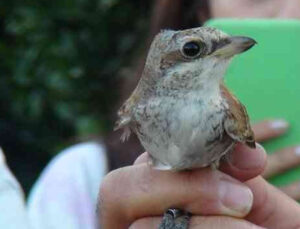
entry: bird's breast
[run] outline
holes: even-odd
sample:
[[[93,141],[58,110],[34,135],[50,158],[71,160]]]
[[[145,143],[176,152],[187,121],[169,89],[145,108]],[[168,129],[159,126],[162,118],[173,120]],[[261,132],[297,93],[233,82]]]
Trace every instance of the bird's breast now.
[[[135,118],[138,124],[136,130],[137,134],[146,150],[152,156],[153,160],[162,165],[168,165],[171,169],[176,168],[202,167],[207,165],[218,158],[232,142],[224,133],[223,121],[225,113],[225,106],[221,101],[205,100],[201,99],[173,98],[163,97],[161,98],[154,98],[150,100],[145,104],[139,105],[136,111]]]

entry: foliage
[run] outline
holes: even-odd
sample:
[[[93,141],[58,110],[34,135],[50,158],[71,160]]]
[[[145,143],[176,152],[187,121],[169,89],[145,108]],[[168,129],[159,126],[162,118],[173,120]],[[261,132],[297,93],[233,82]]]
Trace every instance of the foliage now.
[[[68,144],[71,139],[105,131],[108,127],[108,114],[117,95],[116,84],[119,69],[128,63],[137,44],[143,39],[147,25],[147,19],[150,2],[145,1],[121,0],[12,0],[0,2],[0,144],[6,152],[9,164],[22,182],[26,189],[31,185],[37,173],[49,157]]]

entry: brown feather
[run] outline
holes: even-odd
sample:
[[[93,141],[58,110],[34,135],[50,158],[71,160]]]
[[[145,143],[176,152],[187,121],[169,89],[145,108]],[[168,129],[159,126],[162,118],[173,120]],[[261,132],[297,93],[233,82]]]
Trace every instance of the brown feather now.
[[[121,134],[121,139],[123,142],[127,140],[130,136],[133,129],[134,131],[134,128],[132,128],[134,124],[134,120],[132,118],[132,110],[135,105],[137,102],[139,97],[138,95],[139,85],[138,85],[131,95],[125,102],[121,107],[118,112],[118,116],[119,118],[116,122],[114,127],[114,131],[119,130],[117,129],[122,129],[124,130],[122,136]]]
[[[248,145],[249,147],[254,148],[256,147],[255,143],[255,139],[253,131],[251,128],[248,115],[246,110],[244,106],[237,99],[226,87],[225,85],[221,84],[220,88],[221,90],[222,95],[226,100],[228,104],[229,108],[227,111],[227,116],[225,122],[225,129],[228,135],[235,140],[244,143]]]

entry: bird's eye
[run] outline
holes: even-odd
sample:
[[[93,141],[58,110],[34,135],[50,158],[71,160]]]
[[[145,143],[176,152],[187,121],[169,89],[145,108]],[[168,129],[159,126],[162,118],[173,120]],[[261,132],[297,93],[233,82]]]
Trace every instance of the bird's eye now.
[[[202,44],[201,44],[198,42],[193,41],[185,43],[182,49],[182,52],[184,56],[191,58],[197,57],[200,53],[202,49]]]

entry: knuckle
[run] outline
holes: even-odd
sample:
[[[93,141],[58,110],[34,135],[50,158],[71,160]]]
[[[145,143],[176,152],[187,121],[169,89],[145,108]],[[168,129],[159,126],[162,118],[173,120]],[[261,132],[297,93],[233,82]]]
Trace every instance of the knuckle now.
[[[150,190],[144,185],[148,183],[143,179],[144,173],[143,168],[132,166],[128,167],[124,167],[113,171],[106,175],[101,183],[98,198],[98,205],[97,207],[99,216],[103,218],[103,214],[121,214],[127,220],[133,219],[136,212],[136,205],[131,203],[139,203],[140,194],[146,190]]]
[[[209,168],[203,168],[205,169],[187,171],[181,174],[185,177],[183,177],[189,185],[194,185],[199,186],[199,181],[201,185],[201,186],[209,183],[215,180],[215,173],[219,173],[217,171],[213,171]]]
[[[219,191],[218,186],[220,179],[221,175],[219,171],[211,171],[211,169],[202,169],[200,170],[187,172],[182,179],[185,179],[184,183],[185,190],[187,194],[187,208],[198,211],[202,212],[203,211],[207,212],[208,210],[201,207],[206,200],[209,200],[211,206],[215,206],[219,201]],[[213,207],[214,211],[216,210],[216,207]]]
[[[100,187],[99,196],[100,196],[106,200],[110,198],[112,193],[111,191],[114,190],[114,175],[112,175],[116,172],[114,171],[106,175],[101,183]]]
[[[122,193],[118,187],[120,187],[120,182],[122,175],[122,169],[118,169],[111,172],[106,175],[101,183],[98,198],[98,209],[101,213],[102,208],[109,208],[106,206],[110,206],[110,208],[112,208],[117,204],[121,204],[121,201],[117,201],[121,199]]]

